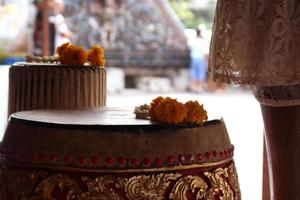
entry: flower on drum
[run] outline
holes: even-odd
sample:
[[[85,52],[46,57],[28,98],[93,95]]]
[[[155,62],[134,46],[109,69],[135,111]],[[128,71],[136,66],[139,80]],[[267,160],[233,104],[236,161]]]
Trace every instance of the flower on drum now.
[[[184,120],[185,123],[192,124],[198,124],[202,125],[206,120],[207,122],[208,115],[207,117],[207,112],[203,107],[203,105],[201,105],[197,102],[199,101],[189,101],[184,104],[184,105],[187,110],[187,115],[185,119]]]
[[[104,53],[104,49],[101,47],[97,45],[94,46],[89,50],[88,55],[88,62],[89,60],[91,64],[94,65],[104,66],[106,61],[105,58]]]
[[[57,48],[57,52],[58,56],[62,56],[64,50],[65,50],[68,45],[70,45],[70,43],[68,42],[66,43],[65,43],[61,45],[58,47]]]
[[[153,121],[157,121],[156,112],[155,114],[155,109],[159,104],[160,102],[164,100],[164,98],[160,96],[152,100],[152,102],[151,102],[149,111],[150,119]]]
[[[62,54],[59,58],[59,59],[62,64],[79,65],[84,65],[84,64],[87,60],[88,55],[87,54],[83,47],[78,46],[70,44],[69,44],[63,49]]]
[[[178,124],[183,122],[187,115],[187,110],[183,104],[174,99],[167,97],[160,101],[154,108],[154,112],[155,116],[154,120],[161,123],[172,124]],[[152,118],[150,114],[150,119],[153,119],[153,116]]]

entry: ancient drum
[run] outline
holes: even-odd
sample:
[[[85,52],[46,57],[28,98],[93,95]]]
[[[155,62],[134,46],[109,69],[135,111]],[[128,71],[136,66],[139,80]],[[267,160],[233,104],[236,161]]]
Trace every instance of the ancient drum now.
[[[212,199],[235,200],[241,199],[238,180],[233,158],[233,146],[230,142],[224,122],[220,120],[213,120],[206,122],[203,126],[154,124],[147,120],[136,119],[131,110],[112,108],[99,108],[86,110],[51,110],[27,111],[16,113],[12,115],[1,145],[0,164],[0,200],[20,199],[47,200],[58,199],[67,200],[76,199],[81,200],[98,199],[127,200],[142,200],[146,199],[161,200],[208,200]]]

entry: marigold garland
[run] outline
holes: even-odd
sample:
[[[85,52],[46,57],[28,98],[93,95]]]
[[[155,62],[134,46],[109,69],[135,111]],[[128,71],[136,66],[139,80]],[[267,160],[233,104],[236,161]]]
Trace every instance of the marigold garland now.
[[[97,45],[94,46],[89,50],[88,55],[88,62],[89,60],[91,64],[94,65],[104,66],[106,61],[105,58],[104,53],[104,49],[101,47]]]
[[[198,101],[189,101],[184,104],[184,105],[187,110],[188,110],[187,115],[184,121],[186,122],[184,123],[194,124],[198,124],[202,125],[206,120],[207,122],[208,115],[207,117],[207,112],[203,107],[203,105],[200,105]]]
[[[68,44],[64,50],[63,49],[62,56],[59,57],[60,61],[62,64],[79,65],[84,65],[84,64],[87,60],[87,54],[83,47],[77,46],[70,44],[69,45]]]
[[[165,123],[170,124],[178,124],[183,122],[187,114],[187,110],[183,104],[174,99],[167,97],[168,98],[164,98],[154,109],[154,111],[157,122]]]
[[[169,97],[164,98],[160,96],[152,100],[149,111],[150,119],[152,121],[161,123],[172,124],[178,124],[182,123],[191,124],[197,124],[202,125],[206,120],[207,122],[207,112],[203,107],[203,105],[200,105],[198,101],[189,101],[184,104],[181,103],[176,100]]]
[[[56,52],[57,51],[58,56],[62,56],[63,52],[66,48],[66,47],[70,45],[70,43],[68,42],[66,43],[65,43],[61,45],[58,47],[57,48]]]
[[[84,47],[74,45],[70,43],[65,43],[60,46],[56,50],[59,57],[59,61],[63,64],[78,65],[83,65],[87,62],[89,61],[89,63],[93,65],[104,66],[106,62],[104,53],[104,49],[101,46],[97,45],[93,46],[89,51],[85,51]]]
[[[158,121],[156,116],[155,109],[162,100],[163,102],[164,98],[160,96],[152,100],[152,102],[151,102],[149,111],[150,119],[153,121]]]

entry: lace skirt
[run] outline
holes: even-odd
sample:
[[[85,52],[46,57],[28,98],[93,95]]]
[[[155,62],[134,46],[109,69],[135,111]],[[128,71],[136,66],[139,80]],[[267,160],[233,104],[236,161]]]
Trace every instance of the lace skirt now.
[[[299,52],[300,42],[300,0],[219,0],[217,5],[211,45],[208,71],[211,78],[216,81],[231,83],[257,85],[263,86],[282,85],[292,85],[300,82],[300,56]]]

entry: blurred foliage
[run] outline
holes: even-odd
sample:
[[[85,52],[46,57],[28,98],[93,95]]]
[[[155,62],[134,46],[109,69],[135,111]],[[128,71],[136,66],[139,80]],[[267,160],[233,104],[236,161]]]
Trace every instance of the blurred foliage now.
[[[207,20],[198,13],[196,13],[192,11],[190,6],[192,2],[192,0],[168,0],[171,6],[174,10],[175,12],[186,28],[190,28],[195,29],[197,28],[199,24],[205,24],[205,25],[210,23],[212,22],[207,22]]]

